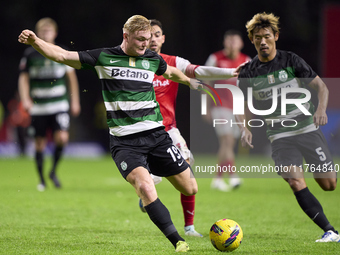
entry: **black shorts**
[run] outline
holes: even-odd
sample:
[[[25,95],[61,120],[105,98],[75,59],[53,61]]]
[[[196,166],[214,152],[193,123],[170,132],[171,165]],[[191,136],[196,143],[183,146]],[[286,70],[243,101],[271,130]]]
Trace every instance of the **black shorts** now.
[[[271,145],[272,149],[272,157],[275,162],[275,166],[279,167],[286,166],[297,166],[303,169],[307,169],[311,172],[325,172],[334,170],[334,165],[332,157],[328,147],[327,142],[321,130],[319,129],[312,132],[278,139],[273,141]],[[303,162],[303,157],[307,163],[305,165]]]
[[[68,113],[66,112],[60,112],[62,113],[58,113],[50,115],[40,115],[32,116],[32,119],[31,126],[33,130],[34,137],[45,137],[46,135],[47,130],[51,129],[53,133],[56,131],[61,130],[66,131],[69,129],[70,123],[70,117]]]
[[[175,175],[184,171],[190,166],[188,164],[184,159],[178,150],[173,144],[171,139],[167,132],[163,129],[156,129],[149,131],[142,132],[137,134],[120,137],[110,135],[111,152],[113,160],[114,160],[120,172],[125,179],[130,172],[137,167],[144,167],[151,173],[158,176],[165,177]]]

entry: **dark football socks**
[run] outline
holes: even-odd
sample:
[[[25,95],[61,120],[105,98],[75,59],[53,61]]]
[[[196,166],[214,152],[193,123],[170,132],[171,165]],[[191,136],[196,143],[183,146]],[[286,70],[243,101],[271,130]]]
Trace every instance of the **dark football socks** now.
[[[158,197],[155,201],[148,205],[144,207],[150,218],[153,222],[163,233],[173,245],[176,249],[176,245],[178,241],[184,241],[184,240],[178,233],[171,219],[170,214],[167,208],[161,202]]]
[[[35,155],[35,159],[38,172],[40,179],[40,183],[44,185],[45,185],[45,183],[43,175],[43,153],[41,152],[36,151]]]
[[[56,175],[56,168],[59,161],[62,155],[63,150],[63,146],[56,146],[54,151],[53,160],[53,165],[51,171],[49,175],[50,178],[53,182],[55,186],[55,187],[60,188],[61,186],[59,180]]]
[[[314,222],[316,224],[322,229],[326,232],[326,231],[330,230],[335,231],[333,227],[329,222],[324,213],[321,204],[309,190],[307,186],[306,188],[294,193],[299,204],[302,209]]]
[[[56,168],[57,165],[61,157],[63,150],[63,146],[56,146],[54,151],[53,166],[51,172],[51,173],[55,174]]]

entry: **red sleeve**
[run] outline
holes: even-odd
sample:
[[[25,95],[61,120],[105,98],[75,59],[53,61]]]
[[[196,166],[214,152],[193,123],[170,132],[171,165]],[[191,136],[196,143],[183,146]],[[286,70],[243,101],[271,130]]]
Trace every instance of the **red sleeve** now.
[[[199,68],[199,65],[195,65],[191,64],[187,66],[185,73],[189,78],[195,78],[195,70],[198,66]]]

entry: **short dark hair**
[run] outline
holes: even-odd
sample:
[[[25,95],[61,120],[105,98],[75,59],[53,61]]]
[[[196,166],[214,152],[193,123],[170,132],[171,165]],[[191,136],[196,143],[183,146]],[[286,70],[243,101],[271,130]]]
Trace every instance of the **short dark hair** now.
[[[228,37],[226,36],[236,35],[240,36],[242,39],[242,33],[240,31],[233,29],[229,29],[231,30],[227,30],[224,34],[224,38]]]
[[[154,19],[150,19],[150,25],[152,26],[156,25],[160,27],[163,33],[164,33],[162,26],[162,23],[158,20]]]

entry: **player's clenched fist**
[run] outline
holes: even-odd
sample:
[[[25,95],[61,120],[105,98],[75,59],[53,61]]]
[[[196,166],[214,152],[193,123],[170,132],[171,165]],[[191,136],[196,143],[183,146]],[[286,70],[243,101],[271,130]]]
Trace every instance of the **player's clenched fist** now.
[[[23,30],[19,36],[18,39],[19,42],[21,43],[30,45],[31,44],[35,41],[36,37],[36,36],[34,32],[30,30]]]

